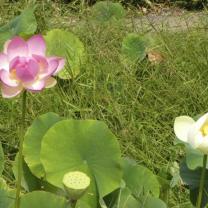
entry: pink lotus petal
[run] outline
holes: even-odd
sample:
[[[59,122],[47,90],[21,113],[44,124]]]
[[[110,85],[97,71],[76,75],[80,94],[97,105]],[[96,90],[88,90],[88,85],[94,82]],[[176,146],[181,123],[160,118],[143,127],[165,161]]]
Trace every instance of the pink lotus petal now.
[[[59,65],[59,60],[58,59],[55,59],[51,60],[47,63],[49,64],[48,67],[47,71],[48,75],[52,75],[57,69]]]
[[[48,62],[48,68],[39,75],[40,78],[42,79],[50,76],[54,74],[54,73],[57,69],[59,65],[59,60],[57,59],[49,59]]]
[[[30,55],[34,55],[32,54],[36,55],[45,56],[46,48],[46,46],[44,38],[43,39],[42,35],[35,35],[31,37],[27,42],[29,50]]]
[[[60,71],[64,68],[65,64],[65,59],[61,58],[59,58],[59,64],[57,69],[53,75],[57,75],[59,71]]]
[[[21,93],[21,92],[23,89],[21,85],[17,87],[9,87],[6,85],[2,83],[1,84],[1,88],[2,96],[5,98],[12,98],[16,96]]]
[[[0,69],[3,69],[9,71],[9,64],[7,55],[3,53],[0,53]]]
[[[50,77],[46,80],[45,84],[45,88],[51,88],[55,86],[57,82],[55,78],[51,77]]]
[[[42,56],[36,55],[31,56],[38,62],[39,66],[39,72],[41,73],[45,73],[48,67],[48,62],[46,58]]]
[[[18,79],[19,79],[23,82],[30,82],[35,80],[37,75],[38,75],[39,70],[39,66],[37,62],[35,60],[31,59],[28,61],[22,61],[21,63],[21,60],[18,64],[14,65],[14,67],[16,70],[16,74]]]
[[[19,85],[19,81],[11,77],[13,75],[9,72],[4,70],[2,70],[0,76],[2,82],[9,87],[17,87]]]
[[[27,44],[22,38],[18,37],[14,37],[8,44],[7,51],[8,57],[10,61],[16,57],[18,56],[20,57],[24,57],[28,56],[28,48]]]
[[[24,87],[28,90],[33,92],[37,92],[42,90],[45,86],[45,81],[43,80],[37,80],[37,81],[29,83],[25,84],[27,83],[24,83]]]
[[[17,57],[13,59],[12,59],[9,64],[9,68],[10,72],[15,69],[16,66],[22,63],[27,61],[27,58],[25,57]]]

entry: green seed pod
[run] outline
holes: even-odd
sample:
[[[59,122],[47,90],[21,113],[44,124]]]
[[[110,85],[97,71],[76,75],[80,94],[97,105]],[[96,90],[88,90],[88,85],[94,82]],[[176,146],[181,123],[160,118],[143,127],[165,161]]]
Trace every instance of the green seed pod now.
[[[78,200],[86,191],[90,184],[90,179],[85,173],[77,171],[73,171],[75,172],[69,172],[65,174],[62,181],[66,191],[68,195],[71,200]]]

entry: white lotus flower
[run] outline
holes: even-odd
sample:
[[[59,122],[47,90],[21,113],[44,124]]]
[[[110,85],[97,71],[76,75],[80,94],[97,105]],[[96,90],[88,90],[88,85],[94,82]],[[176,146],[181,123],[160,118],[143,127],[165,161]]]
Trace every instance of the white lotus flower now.
[[[208,154],[208,113],[207,113],[201,117],[196,121],[194,121],[191,117],[187,116],[181,116],[176,118],[174,124],[174,131],[178,139],[191,145],[192,148],[200,150],[202,153],[207,154]]]

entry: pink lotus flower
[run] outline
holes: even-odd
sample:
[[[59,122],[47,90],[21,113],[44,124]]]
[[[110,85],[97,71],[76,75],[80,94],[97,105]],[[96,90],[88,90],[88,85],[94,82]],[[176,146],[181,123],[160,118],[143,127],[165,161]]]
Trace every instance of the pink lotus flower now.
[[[19,37],[14,37],[13,39],[6,42],[4,48],[4,52],[0,54],[0,75],[2,96],[6,98],[10,98],[15,96],[21,93],[24,89],[33,92],[38,92],[46,88],[52,87],[56,84],[56,80],[52,76],[57,74],[64,66],[64,59],[59,57],[46,57],[46,45],[44,40],[41,35],[35,35],[26,41]]]

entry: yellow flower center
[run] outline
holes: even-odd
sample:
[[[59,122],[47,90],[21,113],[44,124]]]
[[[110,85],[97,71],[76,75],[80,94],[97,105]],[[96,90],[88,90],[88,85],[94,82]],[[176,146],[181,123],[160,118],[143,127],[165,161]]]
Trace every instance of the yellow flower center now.
[[[206,123],[202,126],[200,130],[201,130],[203,136],[208,136],[208,122]]]
[[[16,69],[12,69],[10,73],[10,78],[12,79],[16,79]]]

